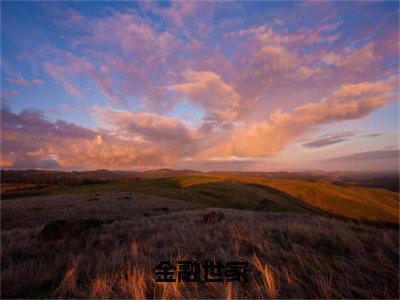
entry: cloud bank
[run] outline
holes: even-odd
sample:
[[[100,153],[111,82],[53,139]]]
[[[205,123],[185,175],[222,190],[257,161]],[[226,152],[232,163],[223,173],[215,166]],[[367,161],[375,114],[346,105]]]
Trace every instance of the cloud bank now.
[[[332,4],[327,4],[330,9],[320,11],[324,18],[313,15],[307,10],[300,10],[302,18],[309,18],[310,24],[299,25],[295,15],[288,13],[286,20],[264,18],[262,22],[250,23],[240,17],[236,19],[221,17],[222,11],[238,12],[234,3],[173,2],[167,7],[147,2],[138,4],[139,9],[111,10],[91,17],[77,10],[48,10],[55,28],[61,28],[68,45],[62,44],[45,45],[36,55],[46,77],[34,76],[28,78],[45,78],[28,80],[17,76],[5,76],[5,82],[11,87],[1,92],[3,97],[22,98],[23,91],[18,88],[49,85],[47,79],[65,92],[63,106],[71,108],[78,103],[85,109],[76,108],[62,111],[64,118],[53,120],[44,109],[31,109],[28,98],[24,109],[3,105],[1,110],[2,138],[2,167],[33,168],[93,169],[97,168],[124,169],[168,167],[183,165],[202,165],[234,163],[238,166],[281,154],[297,142],[305,155],[312,148],[324,148],[363,136],[347,129],[330,135],[324,129],[351,121],[367,119],[377,111],[399,100],[398,57],[398,30],[381,30],[393,27],[385,18],[376,32],[361,20],[352,28],[345,30],[343,24],[349,21],[332,12]],[[329,162],[374,158],[360,152],[345,158],[333,158]],[[89,120],[69,121],[73,110]],[[310,141],[310,135],[321,131],[320,137]],[[362,137],[376,137],[378,133],[368,133]]]

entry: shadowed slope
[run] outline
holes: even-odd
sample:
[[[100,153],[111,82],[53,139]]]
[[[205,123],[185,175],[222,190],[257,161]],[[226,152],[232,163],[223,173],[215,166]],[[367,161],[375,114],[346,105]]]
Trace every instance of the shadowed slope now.
[[[60,236],[57,240],[41,238],[46,227],[41,226],[33,228],[2,231],[2,297],[7,298],[137,298],[225,298],[229,291],[234,298],[398,298],[398,230],[384,229],[327,218],[289,213],[268,213],[223,209],[217,210],[225,217],[210,223],[204,223],[204,216],[210,209],[192,211],[182,211],[160,216],[145,217],[108,223],[82,231],[75,235],[71,233]],[[185,283],[163,284],[154,282],[154,267],[161,260],[169,260],[174,264],[179,260],[200,260],[216,259],[223,262],[236,260],[249,262],[248,284],[235,284],[230,287],[227,283]]]
[[[14,194],[4,195],[10,197],[35,194],[39,195],[71,193],[82,193],[102,191],[117,191],[160,196],[182,200],[200,205],[206,206],[257,210],[326,213],[354,219],[380,222],[399,223],[399,194],[383,189],[354,186],[342,186],[326,183],[293,180],[275,179],[245,176],[216,176],[183,176],[151,179],[131,180],[123,180],[110,183],[38,189],[19,191]]]

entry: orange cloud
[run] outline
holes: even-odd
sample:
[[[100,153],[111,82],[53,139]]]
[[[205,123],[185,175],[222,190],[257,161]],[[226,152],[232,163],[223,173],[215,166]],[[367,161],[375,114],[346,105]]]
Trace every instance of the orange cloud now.
[[[216,156],[232,156],[255,157],[266,156],[275,154],[282,150],[291,142],[296,138],[308,132],[313,127],[325,124],[339,121],[363,118],[369,115],[384,105],[389,101],[397,100],[394,91],[397,86],[398,77],[392,77],[387,80],[373,83],[366,82],[344,85],[330,97],[322,100],[316,103],[309,103],[296,107],[290,112],[284,113],[279,110],[272,113],[269,120],[254,123],[248,126],[235,127],[229,137],[225,137],[223,141],[207,148],[197,154],[197,158],[204,159]]]
[[[189,70],[183,73],[183,78],[187,82],[165,87],[167,90],[179,92],[185,95],[188,99],[188,100],[204,109],[208,112],[206,119],[220,121],[233,121],[237,116],[237,109],[240,103],[241,97],[235,90],[233,86],[223,81],[221,77],[214,72],[208,71],[197,72]]]
[[[329,52],[324,55],[321,60],[326,64],[333,65],[349,69],[360,72],[364,70],[370,63],[376,60],[376,57],[374,51],[375,46],[373,42],[366,44],[360,48],[354,50],[348,53],[345,53],[341,55],[337,53],[333,52]]]
[[[175,144],[183,145],[190,142],[193,138],[192,133],[189,128],[177,119],[173,117],[168,117],[152,113],[138,113],[125,111],[102,107],[93,107],[93,111],[94,115],[101,124],[114,132],[118,132],[118,136],[123,137],[124,139],[145,140],[158,143]]]
[[[175,149],[153,142],[129,140],[112,136],[108,134],[94,131],[61,121],[53,123],[46,120],[42,115],[27,111],[17,114],[2,109],[2,121],[7,123],[2,130],[2,167],[27,168],[46,168],[87,169],[106,167],[111,169],[147,166],[158,166],[173,163],[176,159]]]
[[[398,100],[396,92],[398,76],[393,76],[386,80],[377,82],[364,82],[344,85],[329,97],[314,103],[309,103],[295,107],[290,112],[274,111],[267,120],[249,123],[237,122],[222,130],[205,132],[200,127],[190,127],[173,117],[168,117],[152,113],[133,112],[118,110],[107,107],[93,107],[92,112],[104,129],[90,129],[60,120],[53,122],[46,120],[42,112],[35,110],[25,110],[18,114],[3,108],[1,112],[2,120],[2,156],[4,160],[4,166],[20,168],[37,167],[45,168],[86,169],[102,168],[119,169],[171,166],[187,161],[195,162],[228,158],[237,160],[274,155],[283,150],[287,145],[316,127],[329,123],[366,117],[390,101]],[[202,79],[197,86],[194,81],[178,88],[198,97],[205,77],[214,82],[223,96],[231,94],[236,98],[236,93],[216,75],[212,73],[201,73],[189,78]],[[213,109],[226,109],[224,102]]]

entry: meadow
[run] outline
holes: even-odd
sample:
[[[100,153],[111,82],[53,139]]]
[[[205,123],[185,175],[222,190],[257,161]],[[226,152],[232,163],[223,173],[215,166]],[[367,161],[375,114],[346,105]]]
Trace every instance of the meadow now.
[[[215,298],[399,298],[399,266],[398,193],[379,188],[369,188],[357,186],[342,186],[319,182],[231,175],[194,176],[189,175],[135,180],[127,179],[106,183],[66,186],[53,185],[34,187],[25,185],[20,188],[4,191],[1,203],[1,224],[2,258],[1,290],[3,298]],[[154,268],[162,259],[175,263],[180,260],[247,261],[249,265],[246,282],[159,283],[154,281]]]

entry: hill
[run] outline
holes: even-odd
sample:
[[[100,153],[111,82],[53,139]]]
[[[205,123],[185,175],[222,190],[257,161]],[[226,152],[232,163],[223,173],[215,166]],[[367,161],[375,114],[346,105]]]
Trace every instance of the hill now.
[[[3,193],[1,205],[1,293],[3,298],[211,298],[222,299],[250,298],[399,298],[399,269],[398,194],[387,190],[354,186],[339,186],[328,183],[227,174],[178,175],[171,177],[159,177],[160,173],[150,175],[158,178],[138,178],[126,173],[109,182],[74,185],[46,185],[23,183],[7,183],[19,188]],[[162,260],[168,260],[175,265],[180,261],[240,261],[248,263],[247,281],[242,283],[223,282],[219,283],[192,282],[156,283],[154,279],[154,267]],[[103,177],[108,172],[99,172]]]
[[[70,172],[60,171],[32,170],[1,170],[1,183],[28,183],[45,184],[68,185],[78,185],[96,183],[112,182],[124,179],[145,179],[171,177],[192,176],[240,176],[266,178],[286,179],[306,181],[331,183],[337,185],[356,185],[370,187],[384,188],[393,191],[399,192],[399,173],[394,171],[392,172],[332,172],[316,171],[294,172],[249,172],[215,171],[205,172],[194,170],[184,170],[162,169],[139,172],[135,171],[112,171],[104,170],[84,171],[74,171]]]
[[[22,196],[67,193],[81,193],[106,190],[111,191],[121,191],[162,196],[208,206],[227,208],[277,211],[304,212],[327,214],[359,220],[393,223],[399,223],[399,197],[398,193],[379,188],[370,188],[358,186],[349,186],[335,185],[330,183],[298,180],[280,179],[248,176],[205,174],[192,176],[192,171],[179,173],[179,176],[169,177],[144,178],[127,176],[123,179],[112,178],[112,181],[71,186],[40,186],[32,187],[24,185],[24,189],[11,190],[2,194],[3,198]]]

